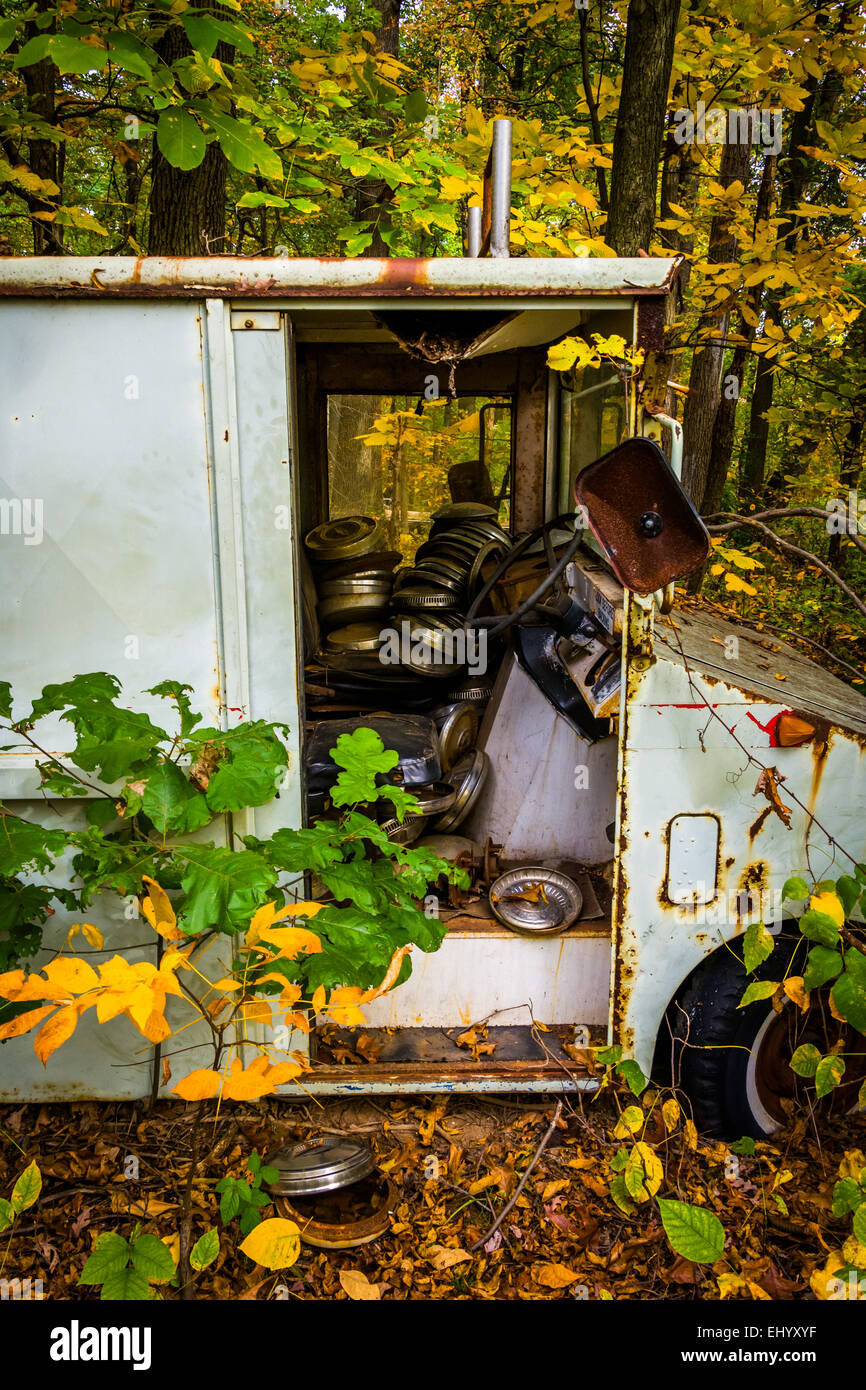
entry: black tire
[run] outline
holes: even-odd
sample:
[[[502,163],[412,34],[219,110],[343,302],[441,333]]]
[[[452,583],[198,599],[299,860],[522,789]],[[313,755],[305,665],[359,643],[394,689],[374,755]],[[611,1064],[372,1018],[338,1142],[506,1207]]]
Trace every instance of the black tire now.
[[[657,1059],[670,1081],[682,1089],[690,1101],[696,1126],[710,1135],[733,1140],[745,1136],[765,1140],[788,1121],[783,1101],[793,1099],[811,1084],[796,1077],[786,1064],[795,1047],[810,1040],[826,1052],[840,1031],[826,1007],[826,1001],[816,997],[805,1016],[790,1002],[777,1014],[768,998],[741,1009],[737,1007],[750,980],[778,980],[803,971],[808,945],[799,935],[780,935],[772,955],[749,977],[741,960],[742,942],[734,942],[706,960],[695,970],[668,1011],[659,1036]],[[824,1105],[835,1110],[849,1109],[855,1102],[857,1085],[866,1062],[862,1038],[850,1031],[845,1046],[858,1050],[857,1066],[848,1065],[850,1078]]]

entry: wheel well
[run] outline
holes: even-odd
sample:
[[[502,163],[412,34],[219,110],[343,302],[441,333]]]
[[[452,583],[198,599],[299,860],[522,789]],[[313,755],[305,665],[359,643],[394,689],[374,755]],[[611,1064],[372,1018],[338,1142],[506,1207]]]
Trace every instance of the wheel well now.
[[[679,982],[665,1009],[660,1021],[655,1040],[652,1070],[653,1079],[668,1086],[673,1083],[675,1029],[678,1002],[701,976],[713,976],[726,960],[734,959],[741,964],[744,934],[740,933],[723,942],[698,962]],[[775,935],[776,941],[787,940],[795,943],[802,939],[798,933],[795,937],[787,928],[797,920],[788,916],[783,918],[780,930]]]

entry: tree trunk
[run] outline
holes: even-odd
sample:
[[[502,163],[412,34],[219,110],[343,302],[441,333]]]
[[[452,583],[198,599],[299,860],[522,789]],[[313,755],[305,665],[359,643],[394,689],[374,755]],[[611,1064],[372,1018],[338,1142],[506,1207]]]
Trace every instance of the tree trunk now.
[[[204,160],[197,168],[185,171],[173,167],[160,152],[154,135],[153,149],[148,250],[150,255],[173,256],[202,256],[225,251],[227,161],[217,141],[208,145]],[[161,58],[168,64],[193,52],[181,25],[175,25],[168,29],[156,47]],[[232,63],[234,50],[221,42],[214,54],[223,64]],[[200,0],[198,8],[218,15],[222,12],[216,0]]]
[[[26,88],[31,113],[50,126],[55,122],[55,93],[58,80],[58,69],[48,57],[24,69],[20,72]],[[60,145],[48,139],[32,138],[28,139],[28,162],[32,171],[42,179],[53,181],[60,189],[62,182],[59,159]],[[57,255],[66,253],[62,227],[36,217],[33,222],[33,247],[35,255]],[[33,196],[27,200],[31,214],[54,211],[62,198],[59,192],[55,195]],[[32,23],[24,28],[27,40],[46,32]],[[41,14],[55,8],[49,0],[38,0],[37,11]],[[50,33],[57,27],[52,23]]]
[[[830,118],[840,92],[838,76],[831,71],[820,82],[810,74],[805,84],[808,94],[801,110],[794,112],[786,154],[781,166],[779,210],[782,218],[778,231],[778,245],[789,252],[793,248],[801,220],[796,213],[796,207],[802,201],[809,177],[816,166],[812,157],[802,150],[815,143],[815,120]],[[762,354],[757,364],[742,471],[744,499],[751,500],[757,496],[764,482],[769,431],[768,411],[772,408],[775,377],[773,363]],[[778,326],[781,322],[780,292],[768,292],[765,298],[766,320]],[[837,23],[837,31],[844,23],[844,10]]]
[[[702,509],[705,515],[711,515],[720,508],[724,486],[732,459],[738,401],[742,394],[750,353],[750,347],[755,329],[741,314],[738,325],[738,337],[742,340],[735,346],[724,380],[730,384],[722,391],[714,426],[707,480]],[[777,160],[775,153],[765,157],[755,216],[755,230],[769,220]],[[760,299],[760,291],[756,286],[747,295],[748,306],[755,312]]]
[[[683,416],[685,447],[683,466],[683,482],[697,508],[702,510],[708,484],[713,435],[721,392],[721,383],[730,310],[719,313],[711,309],[702,315],[696,329],[697,341],[692,361],[689,385]],[[714,264],[723,264],[736,258],[736,242],[730,231],[731,213],[718,213],[712,220],[709,240],[708,261]],[[722,152],[719,181],[725,189],[736,180],[745,185],[748,180],[749,148],[746,144],[726,143]]]
[[[384,179],[358,179],[355,191],[355,203],[356,219],[367,223],[372,235],[372,241],[362,254],[369,258],[386,258],[391,254],[382,232],[388,230],[388,210],[393,198],[393,191]],[[401,0],[377,0],[377,7],[381,14],[381,26],[375,30],[380,50],[395,57],[399,56],[399,25]],[[380,134],[388,128],[386,124],[380,127]],[[371,133],[371,142],[376,136]]]
[[[622,86],[614,141],[609,214],[605,239],[619,256],[636,256],[639,250],[647,251],[655,222],[658,169],[665,126],[667,98],[681,0],[629,0]]]

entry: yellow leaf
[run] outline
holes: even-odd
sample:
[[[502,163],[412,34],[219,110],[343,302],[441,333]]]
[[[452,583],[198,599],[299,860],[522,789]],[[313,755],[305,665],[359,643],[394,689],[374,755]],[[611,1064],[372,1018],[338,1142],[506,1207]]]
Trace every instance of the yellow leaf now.
[[[839,1177],[851,1179],[858,1183],[861,1170],[866,1166],[866,1155],[860,1148],[846,1151],[839,1167]]]
[[[247,1022],[269,1024],[272,1018],[272,1010],[270,1005],[267,1001],[259,999],[251,999],[243,1002],[238,1011],[239,1015]]]
[[[165,1201],[152,1195],[130,1201],[129,1185],[125,1184],[121,1188],[110,1191],[110,1203],[111,1211],[117,1214],[128,1215],[144,1219],[155,1218],[177,1209],[178,1204]]]
[[[100,982],[98,975],[89,964],[76,958],[60,957],[48,964],[44,969],[53,987],[71,994],[79,994],[99,986]]]
[[[0,1026],[0,1041],[26,1033],[49,1014],[57,1007],[55,1003],[50,1003],[19,1015],[9,1022]]]
[[[300,1251],[299,1227],[294,1222],[281,1218],[272,1218],[262,1222],[249,1234],[240,1247],[241,1251],[256,1263],[270,1269],[281,1269],[289,1267],[296,1262]]]
[[[339,1270],[339,1282],[351,1301],[380,1301],[380,1291],[377,1285],[370,1283],[367,1275],[359,1270]]]
[[[45,1067],[50,1056],[74,1033],[79,1016],[78,1011],[74,1006],[70,1005],[60,1009],[49,1019],[44,1024],[34,1039],[34,1051]]]
[[[370,1002],[388,992],[398,978],[404,957],[413,950],[410,943],[397,949],[393,954],[386,973],[378,987],[365,991],[361,1002]]]
[[[810,1285],[817,1299],[823,1301],[834,1300],[845,1300],[851,1296],[847,1281],[838,1277],[837,1272],[847,1264],[844,1255],[839,1251],[829,1252],[824,1268],[814,1271],[810,1278]],[[858,1292],[855,1285],[853,1292],[855,1298]]]
[[[679,1122],[681,1115],[681,1110],[678,1102],[674,1099],[667,1099],[662,1106],[662,1114],[665,1125],[668,1130],[672,1130],[676,1128]]]
[[[642,1162],[644,1174],[644,1187],[650,1197],[654,1196],[659,1189],[664,1175],[664,1171],[661,1162],[652,1147],[644,1142],[637,1142],[633,1151],[638,1153]],[[642,1195],[640,1200],[647,1200]]]
[[[446,1247],[439,1244],[433,1244],[424,1248],[423,1253],[424,1258],[432,1265],[435,1270],[440,1271],[450,1268],[459,1263],[471,1261],[472,1256],[464,1250],[458,1247]]]
[[[710,567],[710,574],[715,577],[724,573],[725,569],[724,565],[720,563],[716,563]]]
[[[104,936],[101,930],[93,924],[86,923],[81,926],[82,934],[90,945],[97,950],[102,950],[104,946]]]
[[[789,976],[783,983],[784,992],[804,1013],[809,1009],[809,994],[804,989],[803,976]]]
[[[214,983],[213,988],[226,992],[236,991],[244,988],[239,982],[231,977],[224,977]],[[272,975],[264,978],[274,978]]]
[[[542,1202],[546,1202],[557,1193],[570,1187],[569,1179],[560,1179],[548,1182],[545,1186],[541,1194],[541,1198]]]
[[[750,595],[754,595],[758,592],[755,587],[731,573],[725,574],[725,584],[727,589],[731,592],[743,592]]]
[[[313,1014],[319,1014],[324,1010],[326,999],[326,992],[324,986],[319,985],[313,993],[311,1001],[311,1006]]]
[[[698,1146],[698,1139],[696,1127],[691,1119],[686,1119],[684,1125],[684,1139],[687,1147],[692,1151],[696,1151]]]
[[[843,904],[835,893],[831,891],[826,891],[810,896],[810,908],[830,917],[838,927],[843,926],[845,921],[845,913]]]
[[[443,176],[440,183],[442,197],[445,202],[453,202],[463,195],[468,194],[472,195],[476,190],[476,186],[468,180],[459,176]]]
[[[288,926],[290,927],[267,927],[259,932],[259,938],[278,947],[278,957],[286,959],[294,959],[301,953],[313,954],[322,952],[321,940],[316,934],[303,927]]]
[[[567,1287],[578,1280],[580,1276],[563,1264],[554,1262],[540,1262],[532,1266],[531,1273],[536,1283],[548,1288],[559,1289]]]
[[[366,1023],[364,1015],[358,1006],[364,996],[364,992],[357,986],[346,986],[333,989],[327,1003],[326,1012],[338,1025],[345,1026]]]
[[[220,1076],[215,1071],[208,1069],[197,1069],[184,1078],[172,1088],[172,1092],[179,1095],[183,1099],[189,1101],[206,1099],[215,1095],[219,1088],[221,1080]]]
[[[725,1299],[735,1292],[747,1287],[746,1281],[738,1274],[733,1272],[726,1272],[718,1275],[717,1282],[721,1299]]]
[[[643,1126],[645,1119],[642,1109],[638,1106],[632,1105],[626,1107],[620,1116],[613,1132],[615,1138],[624,1138],[633,1134]]]
[[[167,941],[183,940],[183,934],[177,926],[177,919],[167,895],[157,882],[145,875],[141,880],[146,886],[147,896],[140,900],[142,914],[154,930]]]
[[[255,944],[263,933],[263,929],[286,917],[297,916],[314,917],[325,905],[314,901],[306,901],[285,905],[281,908],[274,902],[265,903],[253,916],[246,934],[246,941],[249,946]]]

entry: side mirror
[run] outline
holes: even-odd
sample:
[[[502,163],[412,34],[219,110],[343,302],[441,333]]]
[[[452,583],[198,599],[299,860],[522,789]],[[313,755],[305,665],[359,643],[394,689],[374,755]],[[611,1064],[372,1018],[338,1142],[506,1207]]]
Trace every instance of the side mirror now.
[[[711,551],[710,537],[701,519],[659,446],[647,438],[633,437],[586,467],[578,476],[574,485],[574,499],[584,510],[592,530],[620,583],[635,592],[646,596],[703,565]]]

